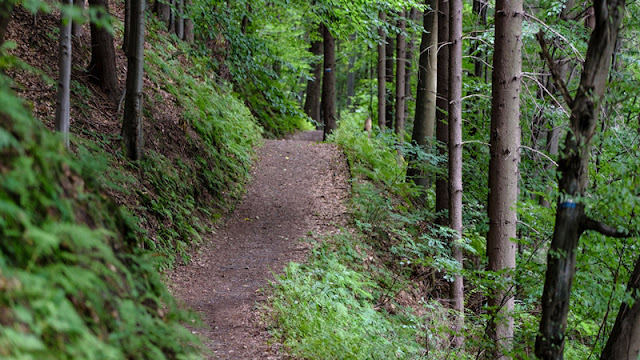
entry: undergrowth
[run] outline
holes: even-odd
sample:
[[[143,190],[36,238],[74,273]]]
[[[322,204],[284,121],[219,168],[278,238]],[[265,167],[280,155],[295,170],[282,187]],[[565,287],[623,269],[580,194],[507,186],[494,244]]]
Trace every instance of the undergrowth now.
[[[447,228],[429,225],[435,217],[429,203],[433,198],[432,190],[426,193],[427,204],[423,207],[414,206],[413,201],[423,190],[404,180],[406,162],[398,159],[392,134],[376,132],[370,137],[360,129],[365,118],[354,113],[345,117],[331,139],[342,147],[349,160],[352,178],[352,229],[324,239],[322,243],[317,244],[306,264],[290,264],[274,284],[274,295],[271,302],[275,324],[274,333],[282,339],[286,348],[295,356],[312,359],[332,359],[336,358],[359,359],[423,359],[466,358],[467,354],[450,350],[450,313],[439,300],[446,297],[446,284],[460,268],[451,256],[447,241],[451,233]],[[403,151],[421,151],[407,146]],[[469,251],[475,251],[469,245],[464,246]],[[432,158],[418,153],[422,159]]]
[[[101,182],[95,178],[96,168],[87,160],[91,153],[85,150],[80,158],[70,155],[63,147],[60,138],[52,134],[26,111],[18,99],[8,91],[6,79],[0,85],[0,280],[0,358],[12,359],[196,359],[196,339],[179,323],[190,319],[185,313],[179,310],[163,284],[149,255],[140,248],[141,229],[136,218],[104,196]]]

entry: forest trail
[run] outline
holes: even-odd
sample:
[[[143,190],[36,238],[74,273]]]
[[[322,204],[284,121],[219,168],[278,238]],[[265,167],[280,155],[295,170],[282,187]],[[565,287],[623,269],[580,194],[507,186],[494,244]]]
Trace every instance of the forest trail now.
[[[322,139],[322,131],[299,133],[290,140],[265,140],[264,146],[258,149],[259,159],[254,165],[252,177],[243,200],[212,239],[194,254],[189,265],[178,267],[169,277],[169,287],[178,299],[201,315],[205,323],[204,328],[196,328],[206,346],[212,350],[211,359],[279,359],[285,356],[276,344],[268,344],[269,336],[255,304],[267,299],[262,290],[288,262],[303,262],[311,245],[298,240],[312,233],[325,233],[338,231],[337,225],[344,224],[346,211],[344,201],[348,194],[348,169],[343,155],[334,144],[316,143]]]

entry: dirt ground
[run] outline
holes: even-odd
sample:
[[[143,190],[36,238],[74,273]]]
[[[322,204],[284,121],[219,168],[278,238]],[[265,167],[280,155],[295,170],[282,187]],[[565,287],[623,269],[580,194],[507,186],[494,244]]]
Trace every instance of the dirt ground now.
[[[289,140],[266,140],[264,146],[258,150],[259,158],[252,172],[252,179],[242,202],[209,243],[205,244],[194,254],[189,265],[178,267],[169,277],[170,289],[180,301],[202,315],[206,327],[195,329],[212,353],[207,356],[214,359],[282,359],[286,357],[281,345],[274,343],[260,317],[259,304],[268,298],[262,290],[288,262],[303,262],[310,247],[308,243],[298,240],[310,235],[340,231],[338,226],[346,221],[346,209],[344,201],[348,195],[348,171],[344,157],[334,144],[317,143],[322,139],[322,131],[300,133]]]

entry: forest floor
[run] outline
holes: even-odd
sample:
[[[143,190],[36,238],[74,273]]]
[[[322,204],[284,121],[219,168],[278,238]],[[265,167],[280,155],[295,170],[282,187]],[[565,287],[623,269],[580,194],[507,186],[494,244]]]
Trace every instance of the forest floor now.
[[[258,150],[259,158],[252,171],[252,177],[243,200],[212,239],[193,253],[190,264],[176,268],[168,277],[169,287],[180,301],[200,314],[204,322],[204,327],[194,327],[193,331],[201,335],[203,342],[213,352],[207,356],[212,359],[281,359],[287,357],[281,346],[270,338],[261,305],[268,297],[267,285],[290,261],[303,262],[311,245],[301,239],[340,231],[340,226],[346,224],[347,212],[345,201],[349,193],[348,170],[344,156],[335,145],[317,142],[322,140],[322,131],[299,133],[289,140],[265,140],[264,146]]]

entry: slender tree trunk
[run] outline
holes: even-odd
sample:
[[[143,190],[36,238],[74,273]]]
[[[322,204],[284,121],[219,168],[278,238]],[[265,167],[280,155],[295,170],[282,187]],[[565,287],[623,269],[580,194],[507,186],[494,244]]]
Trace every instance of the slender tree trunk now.
[[[489,270],[498,274],[504,282],[493,289],[489,299],[490,319],[489,334],[494,343],[492,359],[510,359],[514,327],[513,317],[515,288],[513,279],[516,263],[516,243],[511,240],[516,238],[518,185],[520,154],[520,128],[519,124],[520,102],[521,49],[522,45],[521,36],[523,5],[523,0],[496,0],[495,50],[493,59],[492,102],[490,143],[489,184],[489,199],[488,204],[489,230],[487,238],[487,253]]]
[[[175,14],[175,4],[176,0],[168,0],[169,4],[170,4],[169,11],[169,18],[167,24],[167,30],[170,34],[175,32],[175,23],[176,19]],[[229,7],[231,3],[229,1]],[[133,1],[135,0],[130,0]]]
[[[105,27],[99,27],[92,23],[90,26],[91,32],[91,60],[88,70],[89,73],[107,94],[114,102],[118,96],[118,82],[116,69],[114,44],[112,35]],[[89,0],[90,7],[99,8],[103,8],[105,12],[99,12],[98,19],[100,19],[108,13],[109,7],[108,0]]]
[[[72,36],[75,38],[82,36],[82,24],[79,23],[74,21],[72,25]],[[85,0],[74,0],[73,2],[75,7],[84,11],[85,4]]]
[[[194,43],[194,24],[191,18],[191,11],[192,0],[184,0],[184,8],[183,13],[185,14],[184,23],[184,33],[183,40],[189,43]]]
[[[452,239],[452,255],[459,264],[461,270],[463,267],[463,257],[462,250],[457,244],[462,235],[462,193],[463,189],[462,178],[462,109],[461,105],[462,91],[462,0],[449,0],[450,11],[449,16],[450,20],[449,37],[451,43],[449,51],[450,62],[449,71],[449,165],[449,224],[455,235]],[[454,281],[451,285],[451,297],[455,313],[453,346],[457,348],[463,346],[464,338],[462,331],[464,320],[464,287],[462,275],[457,273]]]
[[[447,154],[448,148],[448,133],[449,89],[449,76],[448,69],[450,64],[449,59],[449,0],[438,0],[438,29],[437,70],[437,93],[436,104],[437,108],[436,117],[436,138],[438,142],[444,145],[438,148],[439,155],[443,157]],[[449,210],[449,195],[448,174],[439,174],[436,178],[436,212],[438,215],[436,222],[441,225],[448,225],[448,215],[443,214]]]
[[[423,25],[424,31],[421,37],[416,103],[415,118],[412,136],[412,142],[420,146],[425,151],[431,151],[432,138],[434,133],[436,111],[437,61],[438,14],[438,5],[437,0],[427,0],[428,8],[424,10],[423,19]],[[415,167],[410,167],[407,171],[407,178],[413,178],[415,184],[425,187],[429,186],[428,176]]]
[[[355,55],[350,56],[348,61],[347,88],[347,99],[346,106],[347,104],[347,109],[351,109],[352,102],[355,95],[355,74],[353,70],[354,65],[355,61]]]
[[[175,0],[176,9],[175,10],[175,33],[179,39],[183,39],[184,35],[184,17],[183,0]]]
[[[143,156],[143,80],[144,70],[143,66],[144,62],[145,20],[145,0],[131,0],[131,31],[131,39],[128,60],[128,66],[126,86],[126,94],[123,125],[122,130],[123,141],[127,156],[132,160],[140,160]]]
[[[640,286],[640,258],[637,258],[635,266],[627,286],[627,293],[631,294],[633,301],[633,306],[627,302],[623,302],[620,307],[617,317],[610,335],[600,358],[602,360],[637,360],[640,356],[640,298],[639,294]]]
[[[328,135],[332,133],[337,127],[336,100],[336,80],[335,67],[336,63],[335,52],[335,39],[329,28],[323,25],[324,61],[324,72],[322,86],[322,99],[324,122],[324,134],[323,139],[326,140]]]
[[[385,79],[386,71],[386,47],[385,43],[386,39],[386,33],[384,27],[381,26],[378,31],[379,32],[380,42],[378,45],[378,64],[377,68],[378,88],[378,126],[380,130],[384,130],[386,126],[386,77]],[[379,15],[380,21],[384,23],[386,18],[386,13],[383,11],[379,11]]]
[[[387,55],[385,69],[385,81],[387,82],[386,91],[386,106],[385,104],[386,112],[385,118],[386,120],[386,127],[393,130],[394,118],[394,99],[393,88],[394,74],[395,60],[394,56],[395,52],[395,42],[393,36],[387,36],[386,55]]]
[[[396,43],[397,48],[396,51],[396,93],[395,126],[395,132],[398,137],[399,146],[398,151],[399,155],[401,155],[401,146],[404,142],[405,118],[404,106],[405,98],[405,87],[404,83],[405,79],[406,51],[406,45],[404,33],[406,30],[406,21],[402,18],[397,25],[400,31],[397,36]],[[399,15],[404,18],[406,12],[403,12]]]
[[[60,23],[59,54],[59,74],[57,95],[55,129],[62,134],[65,148],[69,148],[70,103],[70,86],[71,68],[72,50],[71,43],[72,21],[70,17],[66,16],[62,13]],[[63,4],[71,6],[74,0],[67,0]]]
[[[535,353],[541,360],[562,359],[566,324],[569,307],[570,295],[576,260],[576,249],[580,235],[586,230],[596,230],[611,236],[617,235],[613,231],[609,231],[601,224],[594,222],[585,215],[584,205],[580,200],[588,186],[588,168],[591,151],[591,141],[595,133],[600,105],[607,81],[610,64],[620,25],[624,16],[625,0],[594,0],[595,20],[596,25],[589,42],[579,87],[573,100],[565,89],[565,98],[571,107],[570,130],[566,135],[564,150],[558,164],[560,197],[557,202],[556,219],[553,236],[547,258],[547,268],[543,293],[541,301],[542,311],[539,333],[536,340]],[[541,33],[538,39],[544,43]]]
[[[310,51],[314,56],[315,59],[312,65],[313,71],[313,78],[307,81],[306,97],[304,106],[304,110],[307,115],[308,116],[319,124],[323,122],[320,116],[320,102],[322,87],[323,62],[320,58],[323,53],[323,40],[314,40],[311,45]],[[322,33],[322,26],[320,26],[319,33]]]
[[[406,45],[405,78],[404,83],[405,87],[404,116],[405,119],[407,119],[409,114],[408,107],[409,101],[412,97],[411,81],[413,73],[413,62],[415,46],[415,35],[413,32],[409,32],[409,40]],[[415,7],[410,9],[409,19],[413,22],[417,22],[418,18],[418,12]]]
[[[128,56],[128,52],[130,45],[129,45],[131,34],[131,0],[124,0],[124,27],[122,47],[123,53]],[[156,8],[158,5],[160,1],[156,0]]]

